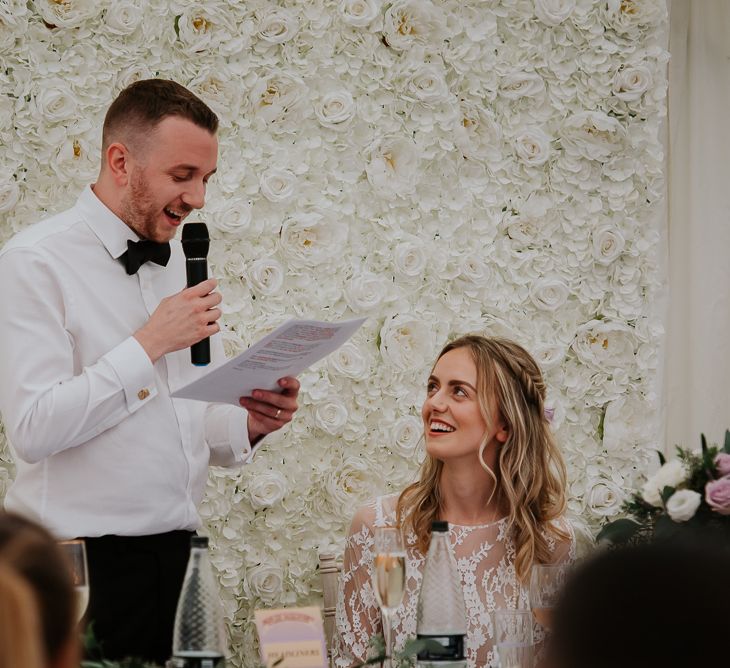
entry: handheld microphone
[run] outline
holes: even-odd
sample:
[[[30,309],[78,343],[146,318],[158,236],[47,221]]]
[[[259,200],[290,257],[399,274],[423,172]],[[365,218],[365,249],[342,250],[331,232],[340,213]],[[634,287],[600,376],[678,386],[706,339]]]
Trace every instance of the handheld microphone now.
[[[186,260],[187,287],[191,287],[200,283],[208,278],[208,274],[206,258],[209,250],[209,236],[207,226],[203,223],[187,223],[183,225],[181,242]],[[191,346],[191,361],[193,365],[204,366],[210,363],[210,342],[208,336]]]

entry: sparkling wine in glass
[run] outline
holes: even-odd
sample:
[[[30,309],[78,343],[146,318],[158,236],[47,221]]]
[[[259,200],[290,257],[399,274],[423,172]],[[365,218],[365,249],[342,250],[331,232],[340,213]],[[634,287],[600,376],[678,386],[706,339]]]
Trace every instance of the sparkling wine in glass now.
[[[76,604],[77,622],[82,619],[86,611],[89,600],[89,585],[87,559],[86,555],[85,542],[80,539],[60,541],[59,545],[64,553],[69,567],[76,594],[77,603]]]
[[[372,581],[376,596],[381,609],[386,649],[386,660],[383,668],[389,668],[391,664],[392,644],[392,613],[401,603],[405,585],[405,567],[406,555],[400,530],[395,527],[382,527],[375,529],[374,542],[374,561],[372,577]]]
[[[533,618],[529,609],[496,609],[493,616],[494,632],[494,640],[498,655],[500,668],[533,668],[534,656]]]
[[[532,612],[537,622],[545,629],[549,631],[552,625],[551,613],[566,577],[566,566],[562,564],[537,564],[532,567],[530,582],[530,601]]]

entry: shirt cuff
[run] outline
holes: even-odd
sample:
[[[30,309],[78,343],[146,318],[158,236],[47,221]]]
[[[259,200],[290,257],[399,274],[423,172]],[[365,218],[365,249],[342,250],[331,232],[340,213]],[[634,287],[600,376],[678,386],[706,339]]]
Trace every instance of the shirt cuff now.
[[[210,464],[214,466],[232,467],[251,462],[255,448],[251,446],[248,434],[248,414],[245,409],[225,404],[209,404],[205,416],[205,434],[210,452]]]
[[[131,336],[108,353],[103,358],[111,365],[120,381],[125,394],[128,411],[133,413],[156,396],[158,392],[155,382],[154,367],[149,357],[135,337]]]

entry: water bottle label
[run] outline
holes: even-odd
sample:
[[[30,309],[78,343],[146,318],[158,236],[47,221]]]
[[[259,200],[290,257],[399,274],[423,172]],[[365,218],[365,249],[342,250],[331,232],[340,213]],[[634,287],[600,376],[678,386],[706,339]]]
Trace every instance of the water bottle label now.
[[[465,635],[434,635],[418,634],[418,640],[434,640],[441,648],[425,648],[418,652],[417,657],[418,661],[443,661],[464,660],[464,647]]]

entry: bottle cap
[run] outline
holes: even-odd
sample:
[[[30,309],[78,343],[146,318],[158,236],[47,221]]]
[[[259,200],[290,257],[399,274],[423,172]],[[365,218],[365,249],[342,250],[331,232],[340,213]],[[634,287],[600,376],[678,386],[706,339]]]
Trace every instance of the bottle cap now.
[[[201,536],[195,535],[191,537],[190,544],[191,548],[207,548],[209,541],[207,536]]]
[[[448,532],[449,528],[447,521],[434,520],[432,523],[432,532]]]

